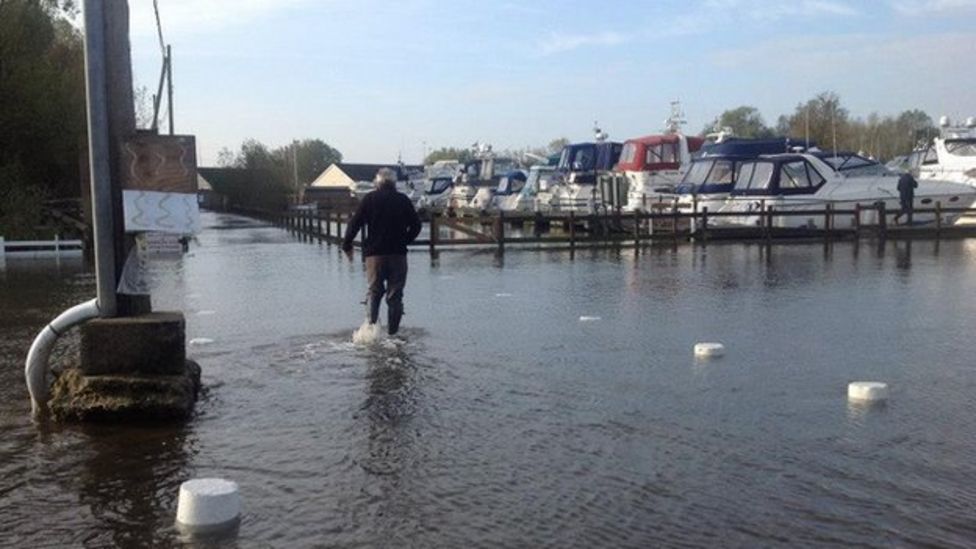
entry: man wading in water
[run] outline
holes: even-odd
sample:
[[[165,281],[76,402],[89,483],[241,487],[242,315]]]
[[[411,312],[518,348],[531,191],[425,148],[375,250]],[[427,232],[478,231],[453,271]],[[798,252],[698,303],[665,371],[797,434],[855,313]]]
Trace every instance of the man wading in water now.
[[[409,198],[396,190],[396,174],[391,168],[382,168],[377,173],[374,181],[377,188],[364,197],[349,224],[341,247],[349,259],[353,258],[352,241],[365,224],[367,228],[363,246],[368,287],[367,304],[370,325],[377,324],[381,299],[386,294],[388,310],[388,332],[391,336],[397,333],[403,312],[402,298],[407,275],[407,245],[416,239],[421,229],[421,222],[413,205]]]

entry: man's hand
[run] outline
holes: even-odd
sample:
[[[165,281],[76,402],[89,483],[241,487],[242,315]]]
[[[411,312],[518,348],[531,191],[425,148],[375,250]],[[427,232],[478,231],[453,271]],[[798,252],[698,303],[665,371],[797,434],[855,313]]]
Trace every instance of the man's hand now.
[[[344,247],[342,251],[349,260],[353,260],[354,258],[354,254],[353,249],[350,245],[350,247]]]

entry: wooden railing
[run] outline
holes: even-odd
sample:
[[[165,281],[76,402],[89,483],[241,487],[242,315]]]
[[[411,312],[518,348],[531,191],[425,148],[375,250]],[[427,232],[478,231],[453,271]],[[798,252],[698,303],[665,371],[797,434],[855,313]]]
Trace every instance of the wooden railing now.
[[[943,207],[939,202],[928,208],[917,208],[910,214],[903,215],[902,224],[892,222],[896,212],[886,210],[885,204],[857,205],[853,208],[834,208],[830,205],[818,210],[778,210],[758,200],[759,206],[754,212],[711,212],[705,207],[688,211],[675,207],[649,212],[606,211],[597,214],[581,215],[570,212],[559,215],[498,213],[493,215],[425,215],[424,230],[412,246],[427,248],[431,253],[443,248],[467,246],[495,247],[501,253],[508,246],[549,246],[574,248],[583,247],[632,245],[637,247],[650,242],[661,241],[677,243],[683,241],[707,242],[713,240],[771,241],[778,239],[833,239],[869,237],[890,237],[935,238],[976,236],[976,225],[956,225],[947,223],[962,215],[976,216],[976,208]],[[302,210],[272,211],[251,209],[236,212],[267,221],[309,241],[341,243],[352,215],[348,212],[331,212],[327,210]],[[816,221],[813,227],[783,228],[776,221],[791,217],[803,217]],[[726,218],[754,218],[755,226],[726,225],[720,222]],[[931,214],[932,221],[923,225],[914,224],[914,219]],[[353,245],[359,247],[364,236],[361,232]]]

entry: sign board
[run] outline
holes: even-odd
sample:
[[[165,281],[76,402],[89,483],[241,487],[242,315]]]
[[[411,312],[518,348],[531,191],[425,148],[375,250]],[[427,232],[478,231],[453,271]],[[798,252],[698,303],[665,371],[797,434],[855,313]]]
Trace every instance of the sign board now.
[[[121,175],[123,189],[178,193],[197,193],[197,177],[195,147],[195,137],[191,135],[159,135],[146,133],[133,135],[124,143],[122,152],[124,168]]]
[[[152,232],[140,233],[137,237],[139,252],[151,257],[166,258],[180,258],[183,254],[183,246],[180,235],[170,233]]]
[[[134,190],[123,190],[123,209],[126,232],[144,232],[155,231],[172,234],[185,235],[197,233],[200,228],[200,214],[196,194],[161,192]]]

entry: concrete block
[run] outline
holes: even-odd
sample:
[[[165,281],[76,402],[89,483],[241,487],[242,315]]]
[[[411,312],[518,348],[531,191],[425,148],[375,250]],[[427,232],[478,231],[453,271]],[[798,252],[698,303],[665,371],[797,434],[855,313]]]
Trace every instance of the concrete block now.
[[[186,361],[179,373],[174,375],[119,374],[111,375],[84,375],[78,368],[65,368],[58,376],[52,388],[52,395],[49,405],[52,416],[57,421],[94,421],[120,423],[143,421],[180,420],[190,418],[200,390],[200,368],[194,361]]]
[[[185,335],[185,319],[181,312],[156,312],[138,316],[101,319],[95,319],[81,326],[80,371],[86,375],[105,375],[131,373],[177,375],[183,371],[186,358]]]

